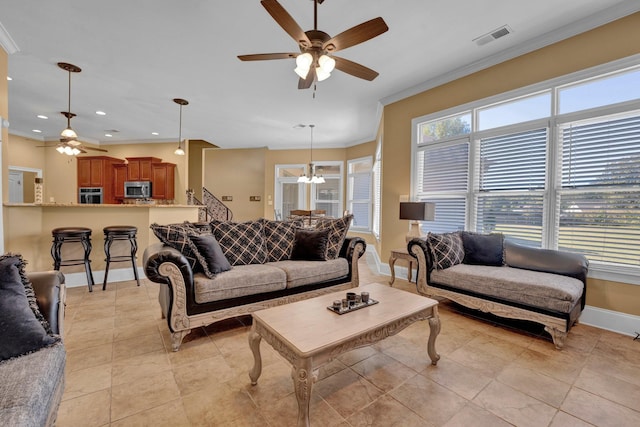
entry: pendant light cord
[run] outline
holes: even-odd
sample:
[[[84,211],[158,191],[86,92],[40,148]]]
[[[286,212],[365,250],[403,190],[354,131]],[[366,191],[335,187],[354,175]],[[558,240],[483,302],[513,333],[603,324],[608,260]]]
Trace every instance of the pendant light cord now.
[[[67,119],[67,128],[70,128],[71,108],[70,107],[71,87],[71,72],[69,69],[68,74],[68,100]]]
[[[182,148],[181,130],[182,126],[182,105],[180,105],[179,125],[179,141],[178,147],[181,148]]]

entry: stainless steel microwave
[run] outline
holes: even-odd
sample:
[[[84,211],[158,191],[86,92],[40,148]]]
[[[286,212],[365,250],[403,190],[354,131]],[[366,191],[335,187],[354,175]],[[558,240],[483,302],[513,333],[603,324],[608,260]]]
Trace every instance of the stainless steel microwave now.
[[[124,186],[124,198],[151,198],[151,181],[125,181]]]

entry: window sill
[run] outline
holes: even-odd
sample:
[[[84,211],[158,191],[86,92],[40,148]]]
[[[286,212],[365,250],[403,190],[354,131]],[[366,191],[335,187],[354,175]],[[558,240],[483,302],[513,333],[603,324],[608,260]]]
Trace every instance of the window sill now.
[[[634,285],[640,285],[640,268],[635,266],[622,266],[618,264],[610,264],[591,261],[589,267],[588,277],[590,278],[610,281]]]

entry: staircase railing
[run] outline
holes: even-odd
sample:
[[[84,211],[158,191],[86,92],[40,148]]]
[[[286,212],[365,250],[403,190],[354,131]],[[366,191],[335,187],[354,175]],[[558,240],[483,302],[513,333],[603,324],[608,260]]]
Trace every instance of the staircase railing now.
[[[199,222],[209,222],[214,219],[216,220],[229,221],[233,219],[233,213],[227,206],[203,186],[203,201],[199,200],[191,194],[187,193],[188,202],[191,198],[194,205],[201,205],[205,207],[205,209],[199,209]]]

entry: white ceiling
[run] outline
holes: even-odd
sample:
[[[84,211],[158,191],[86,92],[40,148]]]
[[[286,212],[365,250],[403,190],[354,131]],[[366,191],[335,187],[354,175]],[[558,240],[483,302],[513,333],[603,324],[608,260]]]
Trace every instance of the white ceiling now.
[[[314,140],[315,147],[344,147],[375,139],[381,106],[427,88],[639,11],[640,2],[636,0],[384,0],[327,0],[318,7],[318,28],[333,36],[364,21],[382,16],[390,30],[374,39],[340,52],[339,55],[378,71],[381,75],[371,83],[335,70],[327,81],[318,83],[314,100],[312,90],[298,90],[293,60],[241,62],[236,55],[253,53],[296,52],[297,45],[278,25],[257,0],[112,0],[99,2],[82,0],[0,0],[0,41],[9,52],[13,41],[18,50],[9,55],[9,89],[10,133],[46,140],[56,140],[67,120],[59,113],[67,108],[67,73],[56,66],[57,62],[68,62],[83,68],[81,73],[72,75],[71,111],[77,114],[71,124],[82,140],[106,145],[126,141],[178,141],[179,106],[171,101],[178,96],[191,102],[183,108],[182,138],[203,139],[224,148],[269,147],[273,149],[308,147],[309,132],[292,128],[297,123],[315,123]],[[278,0],[305,31],[313,28],[313,4],[311,0]],[[514,33],[480,47],[471,40],[507,24]],[[118,130],[111,139],[103,135],[109,130]],[[106,116],[95,115],[96,110],[106,111]],[[37,119],[38,114],[48,115],[48,120]]]

